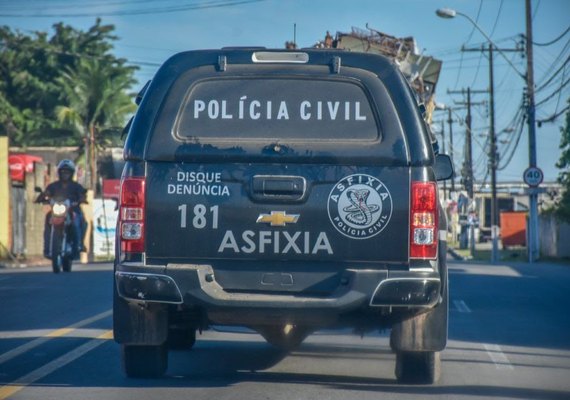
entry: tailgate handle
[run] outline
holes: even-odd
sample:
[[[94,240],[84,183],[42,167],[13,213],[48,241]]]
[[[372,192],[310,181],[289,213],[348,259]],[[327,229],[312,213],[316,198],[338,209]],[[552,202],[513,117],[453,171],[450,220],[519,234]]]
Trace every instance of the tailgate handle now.
[[[253,176],[253,186],[252,184],[254,198],[263,199],[299,200],[303,198],[306,190],[306,182],[305,178],[297,176],[286,176],[258,175]]]

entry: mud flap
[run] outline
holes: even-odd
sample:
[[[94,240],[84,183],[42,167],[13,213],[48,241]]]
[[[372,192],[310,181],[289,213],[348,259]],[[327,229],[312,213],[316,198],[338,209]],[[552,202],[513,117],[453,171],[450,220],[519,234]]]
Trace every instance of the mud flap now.
[[[166,342],[168,334],[168,310],[167,305],[150,303],[150,304],[140,304],[129,303],[118,295],[117,290],[115,285],[114,290],[113,313],[113,323],[114,337],[115,341],[121,344],[132,345],[160,345]]]
[[[393,351],[397,352],[408,351],[440,351],[445,348],[447,341],[448,305],[446,295],[442,303],[430,312],[424,313],[402,321],[393,325],[390,338],[390,345]]]
[[[440,267],[443,285],[442,286],[441,302],[432,310],[428,312],[420,314],[393,324],[390,339],[390,345],[393,351],[397,352],[408,351],[442,351],[446,346],[448,334],[449,286],[447,268],[445,261],[446,243],[440,241],[439,248],[439,253]]]

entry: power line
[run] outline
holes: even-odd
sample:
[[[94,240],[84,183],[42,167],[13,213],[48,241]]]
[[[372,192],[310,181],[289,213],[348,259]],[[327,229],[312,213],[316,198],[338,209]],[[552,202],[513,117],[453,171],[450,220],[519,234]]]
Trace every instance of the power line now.
[[[564,87],[570,83],[570,79],[568,79],[560,85],[560,87],[548,96],[535,104],[535,106],[538,106],[543,104],[547,102],[559,93],[561,92]]]
[[[552,74],[548,80],[535,89],[535,93],[536,93],[547,87],[550,82],[552,82],[557,75],[564,70],[570,60],[570,54],[559,68],[557,71]]]
[[[460,68],[471,69],[477,68],[477,65],[470,65],[461,67],[460,66],[456,67],[446,67],[447,70],[455,70]],[[510,64],[506,63],[495,63],[495,67],[500,67],[507,66]],[[520,62],[514,64],[519,65],[520,65]]]
[[[159,8],[153,8],[134,10],[84,13],[68,13],[54,14],[50,13],[44,14],[0,14],[0,17],[11,18],[41,18],[45,17],[56,18],[81,17],[121,16],[128,16],[150,14],[159,14],[175,12],[188,11],[215,8],[220,8],[259,2],[265,1],[267,0],[212,0],[210,1],[205,1],[199,4],[194,4],[182,6],[175,6]]]
[[[63,5],[45,3],[40,1],[38,5],[25,5],[25,9],[33,9],[33,12],[49,10],[50,11],[60,9],[66,10],[70,9],[87,8],[95,8],[111,6],[128,5],[134,4],[138,5],[142,3],[153,3],[164,4],[164,0],[138,0],[110,1],[108,2],[99,0],[90,3],[90,2],[84,0],[80,3],[76,3]],[[8,5],[0,5],[4,8],[13,8],[18,10],[22,9],[21,1],[16,4]]]
[[[532,20],[534,23],[534,20],[537,14],[537,12],[541,4],[541,0],[538,0],[538,1],[532,13]]]
[[[550,117],[544,119],[538,120],[537,121],[539,128],[541,124],[544,123],[554,122],[558,117],[570,110],[570,106],[568,106],[559,112],[550,116]]]
[[[126,62],[129,64],[132,64],[140,66],[161,67],[162,63],[148,62],[140,61],[136,61],[130,60]]]
[[[503,165],[497,167],[498,170],[504,170],[509,165],[513,158],[518,148],[518,145],[522,136],[522,134],[524,130],[524,121],[527,119],[523,116],[521,120],[521,125],[517,135],[516,141],[513,147],[512,148],[511,152],[507,159],[504,163]]]
[[[458,84],[461,73],[463,61],[464,54],[465,53],[461,52],[461,57],[459,65],[460,66],[456,69],[458,70],[454,87],[454,89],[457,89]],[[453,68],[449,68],[447,69],[451,69]]]
[[[477,14],[475,20],[475,25],[473,26],[471,31],[468,37],[465,42],[466,44],[471,39],[476,28],[475,27],[476,24],[478,24],[479,19],[482,8],[483,0],[480,0]]]
[[[532,44],[538,46],[549,46],[555,43],[561,39],[569,32],[570,32],[570,26],[568,26],[559,36],[552,40],[548,42],[542,43],[538,43],[533,41]]]
[[[492,37],[494,33],[497,26],[498,21],[501,14],[502,9],[504,1],[505,0],[501,0],[495,21],[491,32],[489,36]]]
[[[471,40],[471,39],[478,23],[480,15],[482,8],[483,0],[480,0],[479,5],[478,11],[475,20],[475,25],[473,26],[471,31],[466,40],[463,44],[464,45]],[[454,90],[456,90],[458,85],[459,79],[461,75],[461,71],[463,62],[464,54],[465,53],[461,52],[461,55],[459,67],[457,72],[456,81],[454,86]]]
[[[520,117],[515,126],[520,124],[517,134],[516,140],[514,141],[512,140],[513,138],[510,139],[504,150],[505,154],[510,151],[510,153],[507,157],[503,164],[498,166],[497,170],[504,170],[509,165],[512,160],[517,149],[524,130],[524,122],[526,119],[525,113],[520,113]],[[520,111],[523,109],[521,108],[518,110]]]
[[[559,53],[555,60],[551,63],[550,62],[550,67],[544,74],[541,80],[541,81],[548,78],[558,63],[562,58],[570,46],[570,39],[569,39]],[[542,82],[540,83],[542,86]]]
[[[476,72],[475,73],[473,80],[471,84],[471,86],[475,86],[475,85],[478,75],[482,61],[483,57],[483,53],[480,53],[479,58],[479,59]]]
[[[461,62],[462,60],[461,58],[457,59],[446,60],[446,59],[442,57],[443,60],[446,64],[453,63]],[[463,61],[472,61],[477,60],[480,58],[476,56],[475,57],[463,58]]]
[[[451,47],[441,48],[433,50],[430,52],[432,56],[437,57],[443,57],[449,55],[457,54],[458,51],[456,45]],[[515,34],[517,35],[512,35],[502,38],[494,40],[495,43],[498,44],[503,42],[512,40],[517,37],[521,37],[521,34]],[[483,41],[481,42],[472,43],[473,46],[478,47],[485,45],[489,42]],[[465,45],[465,43],[462,44]]]

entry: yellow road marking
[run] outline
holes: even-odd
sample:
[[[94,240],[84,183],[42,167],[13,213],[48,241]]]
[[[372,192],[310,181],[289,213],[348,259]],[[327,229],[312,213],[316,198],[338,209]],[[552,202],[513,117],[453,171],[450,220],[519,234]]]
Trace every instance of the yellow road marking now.
[[[39,337],[31,341],[13,349],[3,354],[0,354],[0,364],[1,364],[26,352],[45,343],[46,342],[51,339],[64,336],[77,329],[109,316],[112,315],[112,310],[109,310],[71,325],[65,328],[55,330],[41,337]]]
[[[5,385],[7,386],[0,387],[0,400],[2,400],[6,399],[24,388],[24,386],[14,385]]]
[[[114,331],[110,330],[106,332],[97,337],[97,339],[106,340],[111,340],[115,337],[113,337],[113,332]]]
[[[112,330],[109,330],[100,335],[96,338],[91,340],[86,343],[39,368],[7,385],[0,387],[0,400],[4,400],[44,377],[63,367],[100,346],[100,345],[113,338],[113,334]]]
[[[56,330],[49,333],[44,337],[48,337],[52,338],[64,336],[69,333],[75,330],[77,328],[63,328]]]

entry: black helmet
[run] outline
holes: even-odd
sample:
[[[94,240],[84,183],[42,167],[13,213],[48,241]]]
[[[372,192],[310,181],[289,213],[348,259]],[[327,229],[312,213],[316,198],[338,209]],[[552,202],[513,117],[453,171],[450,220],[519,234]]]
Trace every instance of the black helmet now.
[[[74,173],[76,168],[74,162],[68,159],[64,159],[59,163],[57,167],[57,171],[59,172],[64,169],[70,170],[73,174]]]

